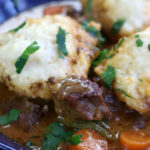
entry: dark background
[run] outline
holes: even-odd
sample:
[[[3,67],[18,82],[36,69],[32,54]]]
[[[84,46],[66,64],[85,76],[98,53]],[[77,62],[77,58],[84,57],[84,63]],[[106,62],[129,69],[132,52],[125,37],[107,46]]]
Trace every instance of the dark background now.
[[[55,1],[53,0],[0,0],[0,24],[6,20],[7,19],[18,14],[18,13],[27,9],[29,9],[35,6],[46,3],[47,2]],[[61,1],[63,0],[54,0],[56,1]]]

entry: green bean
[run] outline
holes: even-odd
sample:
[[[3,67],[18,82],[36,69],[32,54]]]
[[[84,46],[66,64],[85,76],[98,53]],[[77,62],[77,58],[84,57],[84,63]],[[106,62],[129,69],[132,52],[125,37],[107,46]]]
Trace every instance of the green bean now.
[[[115,136],[102,126],[101,125],[91,121],[68,121],[61,117],[60,118],[59,116],[57,121],[63,124],[68,127],[72,128],[81,129],[90,129],[94,130],[98,132],[104,137],[110,140],[114,140],[116,139]]]

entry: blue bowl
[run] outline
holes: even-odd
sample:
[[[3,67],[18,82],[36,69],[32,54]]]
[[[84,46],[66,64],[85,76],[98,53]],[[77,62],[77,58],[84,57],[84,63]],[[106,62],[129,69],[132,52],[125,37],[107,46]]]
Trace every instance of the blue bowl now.
[[[49,2],[54,1],[63,1],[61,0],[0,0],[0,24],[2,23],[9,18],[16,15],[21,12],[25,10],[29,9],[35,6]]]

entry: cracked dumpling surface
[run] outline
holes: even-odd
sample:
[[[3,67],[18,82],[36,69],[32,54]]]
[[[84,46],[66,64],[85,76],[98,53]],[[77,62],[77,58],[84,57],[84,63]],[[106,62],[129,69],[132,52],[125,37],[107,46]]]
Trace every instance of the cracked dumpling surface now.
[[[150,28],[148,28],[142,32],[140,32],[129,37],[124,40],[120,46],[120,47],[116,48],[115,52],[112,48],[111,53],[114,53],[114,56],[112,58],[103,60],[96,68],[95,70],[97,74],[101,77],[101,73],[105,71],[105,70],[108,65],[112,66],[116,69],[117,73],[113,82],[113,83],[112,87],[119,100],[123,101],[130,107],[134,109],[143,114],[149,114],[150,110],[150,44]],[[117,89],[122,90],[122,92],[118,91],[115,91]]]
[[[80,25],[74,20],[69,17],[57,15],[53,16],[47,16],[43,18],[39,19],[26,19],[26,25],[16,32],[8,32],[0,35],[0,81],[6,84],[9,88],[11,90],[21,95],[34,98],[42,98],[46,100],[51,100],[51,95],[50,86],[63,79],[69,77],[73,75],[84,77],[86,78],[90,67],[91,61],[96,58],[97,52],[92,48],[96,45],[97,41],[95,38],[90,37],[88,33],[84,31]],[[22,71],[19,75],[16,72],[15,63],[17,59],[24,51],[33,41],[37,42],[40,48],[36,52],[29,56],[29,58]],[[68,56],[66,56],[62,59],[58,57],[58,46],[56,42],[56,36],[58,32],[59,26],[67,32],[66,39],[66,47],[68,52]]]
[[[120,19],[124,19],[125,21],[125,22],[118,34],[120,38],[122,36],[127,36],[131,34],[140,30],[142,30],[146,27],[150,25],[150,1],[148,0],[92,0],[92,10],[91,14],[94,18],[94,19],[102,24],[102,27],[105,32],[110,35],[111,35],[111,31],[113,24],[119,20]],[[83,4],[84,8],[86,8],[87,2],[89,0],[81,0]]]

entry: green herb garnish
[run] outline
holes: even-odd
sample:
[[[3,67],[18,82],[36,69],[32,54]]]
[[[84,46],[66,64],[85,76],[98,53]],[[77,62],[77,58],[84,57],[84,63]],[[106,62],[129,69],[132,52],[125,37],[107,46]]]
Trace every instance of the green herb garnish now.
[[[137,39],[136,42],[137,47],[142,47],[143,45],[143,41],[141,39]]]
[[[115,35],[120,32],[121,29],[125,22],[125,20],[123,19],[119,19],[113,24],[111,32],[114,36]]]
[[[82,135],[80,134],[76,135],[73,135],[70,139],[69,143],[72,145],[77,145],[83,141],[81,139]]]
[[[143,82],[143,80],[141,79],[138,80],[141,82]]]
[[[109,52],[109,50],[107,49],[103,49],[105,50],[101,51],[97,59],[92,62],[92,65],[96,66],[100,63],[101,63],[104,58],[106,57]]]
[[[126,38],[121,38],[123,39],[120,39],[118,43],[113,47],[113,50],[116,51],[116,49],[120,47],[125,39]]]
[[[121,92],[121,93],[130,98],[133,98],[130,96],[124,91],[120,89],[115,89],[115,91]]]
[[[105,71],[105,73],[104,71],[101,75],[104,81],[105,86],[108,88],[110,88],[113,81],[117,72],[116,72],[115,68],[109,65],[108,65]]]
[[[148,44],[148,49],[150,52],[150,44]]]
[[[70,131],[66,131],[66,129],[61,125],[57,122],[53,122],[53,123],[49,125],[48,130],[44,137],[42,148],[44,150],[56,150],[56,149],[60,142],[66,142],[71,144],[76,145],[82,142],[80,139],[82,136],[83,135],[75,135],[71,132]]]
[[[37,51],[40,47],[36,44],[39,44],[35,41],[27,47],[20,57],[19,56],[15,64],[16,70],[16,71],[18,74],[21,73],[21,72],[23,69],[30,55]]]
[[[92,10],[92,0],[87,0],[86,11],[89,15],[90,14]]]
[[[83,21],[82,24],[82,28],[88,32],[91,36],[99,38],[98,39],[99,43],[97,44],[101,45],[101,43],[105,42],[105,38],[103,38],[99,31],[94,27],[89,25],[89,21]]]
[[[138,33],[137,35],[136,33],[135,38],[139,38],[140,37]]]
[[[2,116],[0,116],[0,125],[6,125],[12,122],[13,121],[17,121],[18,117],[19,117],[20,111],[15,109],[11,109],[9,112]]]
[[[67,56],[68,54],[68,52],[66,46],[66,38],[67,32],[63,29],[60,27],[59,28],[57,35],[56,34],[57,40],[56,42],[58,46],[58,57],[63,59],[65,57],[63,55]]]
[[[17,27],[13,29],[9,30],[9,32],[17,32],[18,31],[26,25],[26,22],[23,22],[22,24]]]

